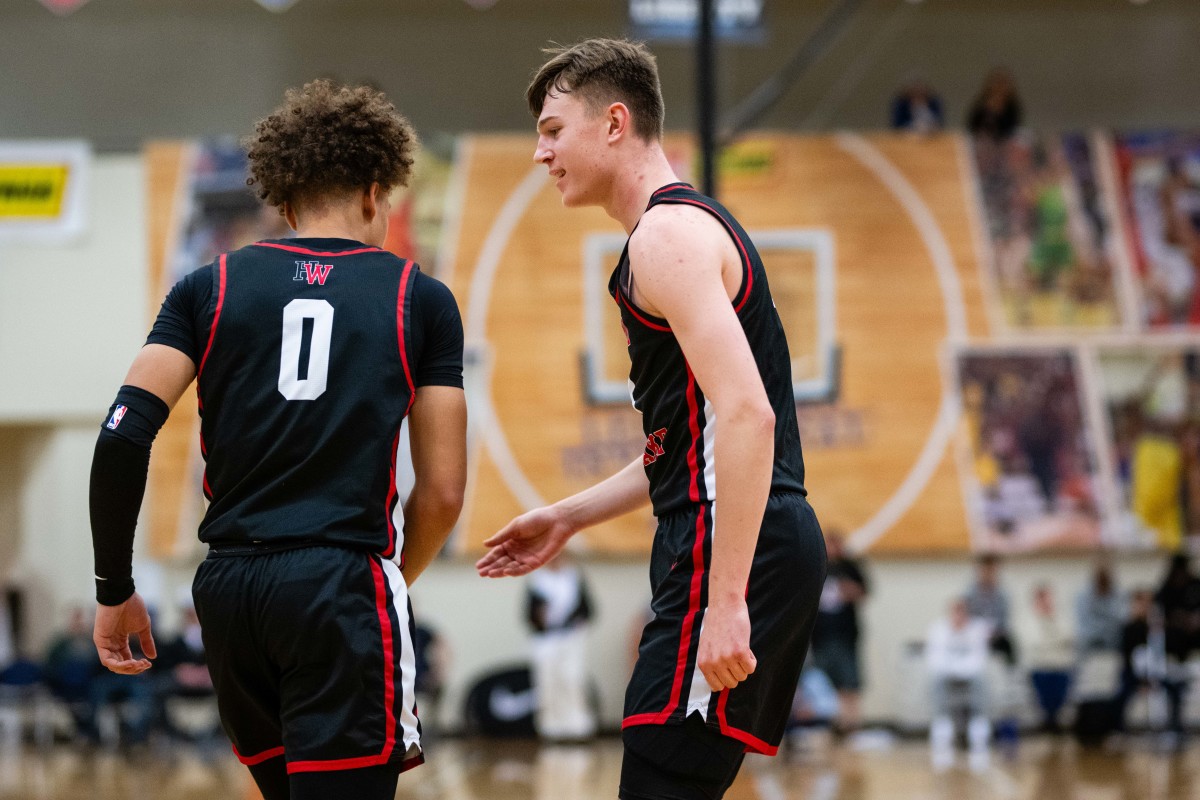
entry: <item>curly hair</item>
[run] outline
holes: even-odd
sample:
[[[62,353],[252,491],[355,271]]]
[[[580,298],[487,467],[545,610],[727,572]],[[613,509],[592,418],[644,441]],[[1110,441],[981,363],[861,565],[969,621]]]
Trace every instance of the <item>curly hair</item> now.
[[[407,184],[412,171],[417,140],[414,129],[381,92],[368,86],[339,86],[328,80],[317,80],[285,93],[285,103],[255,125],[255,133],[242,140],[251,166],[247,186],[256,186],[259,198],[280,209],[286,203],[316,203],[332,195],[361,189],[377,182],[386,190]]]
[[[592,112],[599,112],[609,103],[616,101],[625,103],[632,113],[635,132],[645,141],[661,139],[665,113],[655,57],[643,43],[626,40],[594,38],[566,47],[551,47],[542,51],[551,58],[537,72],[526,90],[527,103],[534,117],[540,117],[547,95],[576,92]]]

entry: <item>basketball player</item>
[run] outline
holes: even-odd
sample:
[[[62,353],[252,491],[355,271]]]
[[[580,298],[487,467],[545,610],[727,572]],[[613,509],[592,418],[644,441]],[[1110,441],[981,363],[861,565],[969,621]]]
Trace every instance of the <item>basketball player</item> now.
[[[518,517],[484,543],[491,548],[476,566],[487,577],[525,574],[547,562],[575,532],[651,503],[659,522],[651,553],[652,617],[642,633],[637,662],[626,695],[620,797],[627,800],[720,798],[732,782],[746,752],[774,753],[780,743],[814,622],[827,561],[820,529],[806,496],[787,345],[758,254],[740,225],[722,206],[677,179],[662,149],[663,106],[655,59],[641,44],[595,39],[554,51],[526,91],[537,124],[536,162],[545,164],[567,207],[600,205],[630,236],[609,284],[629,340],[634,406],[643,413],[646,450],[618,474],[572,497]]]
[[[198,532],[210,551],[197,573],[192,589],[223,726],[267,800],[342,797],[393,798],[399,772],[423,761],[415,708],[412,622],[406,588],[434,558],[460,512],[465,481],[465,403],[462,388],[463,330],[450,290],[409,262],[380,249],[388,232],[389,191],[408,182],[417,139],[408,123],[379,91],[316,82],[288,92],[284,105],[260,122],[247,142],[252,184],[268,204],[279,208],[298,238],[263,241],[227,254],[184,278],[171,290],[101,429],[92,467],[91,510],[99,602],[94,638],[104,666],[131,675],[151,666],[130,652],[129,635],[137,636],[148,659],[156,656],[148,616],[131,578],[131,548],[153,438],[188,385],[197,379],[208,508]],[[396,489],[396,455],[401,426],[407,415],[416,483],[401,512]]]

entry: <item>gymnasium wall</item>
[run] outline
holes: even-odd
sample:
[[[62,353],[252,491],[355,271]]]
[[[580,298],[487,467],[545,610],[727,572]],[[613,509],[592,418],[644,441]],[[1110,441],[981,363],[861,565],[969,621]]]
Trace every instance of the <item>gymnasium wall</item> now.
[[[137,151],[145,139],[238,134],[277,102],[284,89],[321,75],[377,82],[423,131],[529,130],[521,93],[545,43],[628,33],[626,0],[502,0],[483,13],[458,0],[302,0],[283,14],[272,14],[250,0],[96,0],[63,19],[30,0],[0,3],[0,76],[0,138],[82,135],[106,150]],[[943,95],[949,123],[961,124],[987,70],[999,64],[1013,69],[1031,123],[1049,129],[1076,129],[1105,124],[1121,127],[1194,126],[1200,102],[1200,51],[1200,6],[1190,0],[1153,0],[1145,5],[1121,0],[864,0],[854,20],[758,125],[790,131],[884,128],[892,93],[914,72],[922,73]],[[784,64],[820,23],[831,3],[814,0],[765,0],[765,37],[754,45],[725,45],[720,52],[719,108],[726,113]],[[658,44],[670,128],[688,130],[695,122],[694,55],[688,45]]]
[[[20,375],[21,389],[4,382],[5,414],[0,420],[0,578],[24,587],[30,596],[29,643],[38,648],[61,621],[66,604],[89,600],[92,589],[85,488],[96,428],[161,299],[150,262],[166,262],[174,211],[151,187],[180,180],[181,151],[177,145],[155,145],[141,158],[101,156],[95,163],[89,232],[73,245],[51,248],[0,246],[0,282],[22,288],[23,303],[2,291],[4,329],[0,374]],[[525,137],[480,137],[458,146],[459,167],[443,175],[440,192],[480,218],[442,219],[434,242],[455,242],[428,262],[456,289],[468,325],[480,326],[492,358],[494,411],[523,465],[551,467],[535,486],[550,498],[592,479],[573,459],[585,455],[589,425],[618,444],[630,436],[630,423],[607,419],[628,412],[621,406],[592,408],[583,403],[580,354],[587,348],[582,305],[584,243],[592,234],[610,235],[614,225],[601,215],[564,210],[530,170]],[[759,170],[773,151],[808,191],[787,191],[789,205],[771,210],[793,223],[835,231],[839,340],[845,347],[844,378],[881,345],[870,339],[893,326],[926,322],[928,347],[903,369],[927,369],[929,382],[954,385],[936,346],[948,323],[939,303],[919,293],[917,275],[930,281],[931,264],[894,193],[877,189],[878,173],[853,154],[880,153],[917,187],[932,217],[940,221],[966,297],[968,332],[981,339],[991,335],[982,287],[986,247],[968,235],[969,194],[960,181],[966,157],[956,136],[926,141],[880,135],[876,137],[756,138],[739,151],[727,182],[728,202],[752,230],[772,222],[746,200],[789,181]],[[905,713],[904,644],[922,636],[926,625],[969,580],[968,533],[957,459],[941,466],[952,478],[928,499],[934,512],[919,524],[904,520],[887,537],[910,545],[868,549],[875,594],[866,609],[867,716],[894,720]],[[447,636],[454,656],[445,723],[456,726],[459,703],[471,682],[503,661],[520,660],[525,652],[520,582],[477,580],[471,566],[474,543],[521,506],[504,485],[478,426],[488,413],[473,409],[474,470],[473,494],[453,553],[436,564],[414,589],[414,605]],[[596,676],[609,725],[618,719],[632,626],[645,600],[649,519],[632,519],[588,538],[593,554],[584,558],[601,611],[593,636]],[[183,506],[169,513],[172,533],[158,549],[148,524],[160,499],[152,496],[138,536],[137,578],[158,607],[165,630],[174,623],[177,596],[186,591],[203,550],[194,543],[195,518]],[[814,502],[828,523],[855,530],[852,505],[834,499],[841,481],[848,496],[884,475],[879,464],[855,470],[845,460],[864,454],[864,439],[839,440],[836,427],[817,425],[806,435]],[[1087,577],[1088,556],[1081,553],[1015,557],[1006,569],[1019,629],[1029,623],[1028,595],[1035,581],[1052,580],[1064,610]],[[498,212],[525,181],[530,185],[527,212],[513,215],[513,245],[497,255],[491,299],[484,303],[474,278]],[[559,300],[549,318],[560,330],[533,343],[504,338],[530,325],[520,305],[531,286]],[[1152,552],[1120,555],[1116,570],[1124,586],[1156,582],[1162,557]],[[531,409],[559,416],[557,451],[528,441],[523,419]],[[785,314],[816,297],[816,285],[771,276]],[[840,386],[845,402],[865,402],[881,392],[868,371]],[[112,335],[55,339],[64,312]],[[524,374],[503,353],[535,351],[558,361]],[[911,293],[878,311],[867,302],[873,285]],[[30,346],[41,336],[60,344],[36,360],[14,342],[14,331]],[[25,276],[29,264],[52,265],[57,274],[47,288]],[[177,497],[195,497],[186,466],[177,465]],[[780,262],[813,274],[812,254]],[[608,349],[604,366],[619,377],[621,352]],[[684,169],[691,163],[685,142],[670,146]],[[603,467],[605,446],[583,459],[588,468]],[[490,385],[473,366],[473,397]],[[901,230],[880,240],[880,222],[889,219]],[[936,416],[936,390],[922,412],[927,423]],[[865,219],[858,227],[838,217],[853,209]],[[817,342],[815,331],[800,328],[797,341]],[[898,404],[903,398],[890,387],[882,395]],[[860,264],[875,264],[870,275],[855,275]],[[1140,368],[1132,368],[1124,383],[1138,383]],[[520,396],[531,380],[537,397]],[[553,450],[545,462],[537,462],[538,450]],[[873,368],[888,369],[886,351]],[[916,350],[912,331],[902,341]]]

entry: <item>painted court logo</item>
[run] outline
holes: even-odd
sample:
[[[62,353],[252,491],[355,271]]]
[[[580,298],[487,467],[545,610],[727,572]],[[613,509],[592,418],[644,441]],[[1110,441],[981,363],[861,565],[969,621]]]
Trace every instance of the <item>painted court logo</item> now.
[[[667,428],[662,428],[648,435],[643,458],[643,466],[648,466],[653,463],[660,457],[666,453],[663,444],[667,432]]]
[[[298,281],[304,280],[310,285],[314,284],[324,285],[334,265],[327,265],[314,261],[306,261],[296,260],[296,270],[293,280]]]
[[[127,411],[127,407],[125,405],[117,404],[110,418],[106,424],[106,429],[114,430],[118,427]]]

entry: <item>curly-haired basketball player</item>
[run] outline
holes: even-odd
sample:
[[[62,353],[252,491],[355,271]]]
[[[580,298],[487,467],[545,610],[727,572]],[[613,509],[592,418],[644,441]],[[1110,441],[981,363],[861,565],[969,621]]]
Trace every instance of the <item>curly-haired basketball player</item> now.
[[[518,517],[485,543],[492,549],[476,565],[483,576],[522,575],[547,562],[576,531],[651,503],[659,522],[651,554],[652,618],[643,631],[637,663],[626,694],[621,797],[630,800],[720,798],[735,777],[746,751],[774,753],[780,742],[808,644],[825,573],[826,557],[819,525],[806,499],[788,350],[759,256],[743,229],[724,207],[677,179],[662,149],[663,107],[655,59],[641,44],[595,38],[551,54],[526,91],[537,125],[536,161],[545,164],[567,206],[601,206],[630,236],[609,284],[629,340],[634,405],[643,413],[646,450],[620,473],[576,495]]]
[[[412,263],[381,250],[388,230],[389,190],[408,181],[417,139],[408,123],[380,92],[317,81],[287,93],[284,105],[260,122],[247,143],[253,185],[268,204],[278,207],[298,237],[265,241],[228,253],[184,278],[171,290],[102,427],[92,466],[91,509],[99,607],[93,635],[104,666],[129,675],[151,667],[130,653],[129,634],[154,658],[149,617],[131,579],[131,548],[153,439],[193,378],[197,381],[208,508],[198,532],[210,553],[197,572],[193,592],[224,728],[267,799],[351,797],[361,800],[393,798],[399,772],[423,761],[415,708],[412,624],[406,588],[431,561],[459,515],[465,481],[465,403],[462,388],[463,329],[451,292]],[[396,488],[397,439],[407,416],[416,484],[401,513]]]

